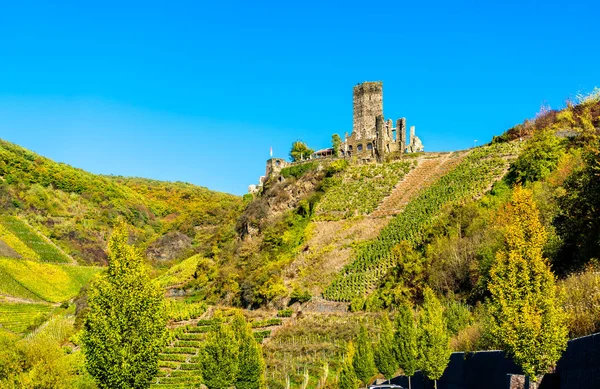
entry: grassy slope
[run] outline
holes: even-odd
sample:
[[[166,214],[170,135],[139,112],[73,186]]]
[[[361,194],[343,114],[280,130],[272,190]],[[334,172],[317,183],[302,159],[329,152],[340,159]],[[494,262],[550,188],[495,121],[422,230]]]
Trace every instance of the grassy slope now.
[[[7,214],[18,214],[40,232],[81,263],[103,263],[106,257],[105,244],[107,236],[116,220],[122,218],[130,225],[136,243],[144,246],[170,231],[179,231],[193,238],[194,250],[201,252],[209,252],[233,237],[233,226],[242,206],[241,198],[185,183],[170,183],[144,179],[101,176],[95,175],[62,163],[57,163],[11,143],[0,140],[0,208]],[[60,254],[47,254],[59,260]]]
[[[93,276],[99,273],[103,269],[98,267],[65,265],[42,263],[34,261],[4,258],[0,258],[0,293],[10,296],[54,303],[68,300],[76,296],[81,288],[89,282]]]

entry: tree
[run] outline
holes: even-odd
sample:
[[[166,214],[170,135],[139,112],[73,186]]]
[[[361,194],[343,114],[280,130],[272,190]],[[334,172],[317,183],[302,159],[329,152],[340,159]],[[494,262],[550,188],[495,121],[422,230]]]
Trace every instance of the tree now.
[[[265,387],[265,362],[263,358],[261,349],[254,336],[251,327],[246,321],[242,313],[238,311],[234,318],[232,325],[239,346],[238,361],[238,371],[235,383],[235,389],[260,389]]]
[[[409,389],[411,388],[411,378],[417,369],[417,360],[418,356],[417,341],[417,330],[412,309],[408,304],[402,304],[399,308],[395,321],[395,326],[394,341],[396,358],[400,367],[409,379]]]
[[[447,366],[451,352],[449,345],[449,337],[443,313],[443,307],[431,289],[427,287],[424,291],[424,300],[421,312],[419,318],[419,332],[418,336],[419,358],[422,369],[425,375],[430,379],[435,380],[435,388],[437,388],[437,381],[442,375]]]
[[[298,140],[293,143],[290,153],[291,160],[294,162],[309,158],[315,151],[311,149],[303,142]]]
[[[555,283],[555,278],[542,254],[547,234],[541,222],[531,191],[518,186],[514,190],[512,199],[501,215],[504,219],[503,226],[504,243],[505,248],[497,253],[495,262],[490,271],[490,281],[488,286],[491,296],[489,308],[490,316],[490,334],[498,340],[506,351],[531,379],[535,381],[538,375],[545,373],[560,357],[566,346],[568,332],[565,322],[565,316],[561,309],[561,303]]]
[[[366,328],[362,323],[361,325],[356,343],[356,353],[353,359],[353,366],[359,380],[367,386],[373,375],[375,375],[377,371],[375,366],[372,345]]]
[[[208,389],[224,389],[232,387],[236,382],[239,367],[239,363],[238,359],[240,351],[240,347],[237,341],[236,335],[228,325],[222,323],[221,317],[217,317],[212,331],[208,333],[200,354],[200,368],[204,383]]]
[[[386,313],[384,313],[381,319],[381,331],[375,354],[375,363],[379,372],[383,374],[386,379],[391,379],[398,369],[398,362],[397,362],[394,350],[394,331],[391,323]]]
[[[339,389],[356,389],[358,383],[358,379],[355,371],[353,365],[355,354],[355,349],[353,343],[350,341],[347,346],[346,354],[339,374],[339,378],[338,385]]]
[[[341,138],[337,133],[332,135],[332,143],[333,153],[334,157],[338,157],[339,155],[340,150],[342,142]]]
[[[596,140],[588,145],[583,155],[585,166],[572,172],[564,183],[564,190],[558,198],[559,212],[553,223],[563,242],[562,246],[559,251],[557,260],[553,264],[553,269],[563,274],[581,270],[591,258],[600,258],[600,219],[597,215],[600,204],[600,141]]]
[[[564,142],[558,138],[549,129],[546,129],[535,132],[533,138],[527,142],[517,160],[513,162],[507,175],[507,178],[510,183],[524,184],[528,182],[537,181],[544,178],[556,168],[561,157],[564,153]]]
[[[86,358],[86,367],[100,388],[146,388],[158,369],[158,355],[166,340],[166,319],[163,292],[156,282],[150,278],[145,268],[140,252],[135,248],[127,244],[128,232],[124,223],[120,223],[114,230],[108,244],[108,271],[93,282],[89,290],[88,301],[89,311],[85,320],[82,341],[83,348]]]

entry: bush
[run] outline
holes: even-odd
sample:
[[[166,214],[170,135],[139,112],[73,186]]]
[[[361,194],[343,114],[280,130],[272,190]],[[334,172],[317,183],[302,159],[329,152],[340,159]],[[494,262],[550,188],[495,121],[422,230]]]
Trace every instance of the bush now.
[[[524,184],[530,182],[541,180],[555,170],[561,157],[564,153],[564,142],[552,134],[551,130],[543,130],[535,133],[533,138],[526,144],[522,152],[518,158],[510,167],[507,179],[511,184]]]
[[[284,178],[288,178],[292,177],[299,178],[308,172],[316,169],[318,165],[316,162],[311,162],[290,166],[282,169],[280,173]]]
[[[326,176],[330,177],[337,173],[344,171],[349,166],[349,162],[348,161],[344,159],[340,159],[340,160],[333,161],[328,167],[326,171]]]
[[[577,337],[591,334],[600,331],[600,274],[597,269],[591,267],[586,271],[571,275],[560,284],[565,296],[564,304],[567,315],[567,321],[571,337]]]
[[[280,317],[292,317],[293,313],[293,310],[288,308],[289,309],[283,309],[278,311],[277,316]]]
[[[296,302],[303,303],[310,301],[312,297],[310,293],[306,290],[302,291],[298,289],[294,289],[291,294],[290,296],[291,300],[290,299],[290,304],[292,304]]]

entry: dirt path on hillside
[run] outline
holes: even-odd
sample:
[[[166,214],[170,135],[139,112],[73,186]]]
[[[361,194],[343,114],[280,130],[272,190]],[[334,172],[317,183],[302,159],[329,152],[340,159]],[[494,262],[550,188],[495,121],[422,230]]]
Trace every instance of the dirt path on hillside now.
[[[400,181],[388,196],[382,201],[377,209],[372,213],[372,217],[392,216],[401,212],[406,205],[422,191],[461,162],[466,153],[453,153],[439,154],[437,157],[423,158],[417,167],[408,173],[404,180]]]
[[[383,227],[388,224],[391,218],[402,211],[402,209],[422,191],[459,163],[468,153],[440,153],[438,154],[426,154],[417,159],[418,165],[399,181],[392,191],[372,214],[351,219],[336,221],[323,221],[311,223],[308,241],[304,249],[287,269],[284,274],[284,281],[289,286],[297,285],[309,290],[313,296],[318,296],[334,277],[350,260],[353,250],[353,246],[358,243],[376,238]],[[324,307],[316,306],[308,308],[317,311]]]

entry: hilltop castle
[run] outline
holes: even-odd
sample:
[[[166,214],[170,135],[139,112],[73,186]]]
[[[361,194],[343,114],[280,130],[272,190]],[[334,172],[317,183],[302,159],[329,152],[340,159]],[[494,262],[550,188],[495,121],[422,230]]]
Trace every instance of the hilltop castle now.
[[[337,155],[342,158],[351,158],[365,163],[373,161],[383,162],[386,155],[394,152],[402,154],[406,152],[411,153],[425,151],[422,142],[415,134],[415,126],[410,126],[408,146],[406,143],[406,118],[397,119],[395,128],[391,119],[385,120],[383,113],[383,82],[361,82],[353,88],[353,129],[350,136],[346,133]],[[267,177],[277,173],[282,169],[291,164],[284,159],[278,158],[267,159],[266,174],[260,177],[258,186],[250,185],[249,192],[256,192],[262,185]],[[332,147],[317,151],[306,160],[332,157],[335,153]]]
[[[385,121],[383,113],[383,82],[365,82],[355,86],[353,90],[353,130],[351,135],[345,134],[345,139],[338,154],[343,157],[355,157],[366,162],[374,159],[380,162],[384,160],[385,155],[394,152],[420,152],[424,150],[423,144],[415,134],[415,126],[410,126],[409,145],[406,147],[406,118],[397,119],[395,128],[391,119]]]

